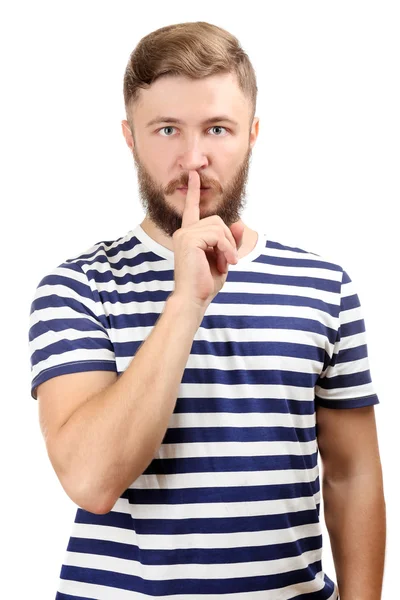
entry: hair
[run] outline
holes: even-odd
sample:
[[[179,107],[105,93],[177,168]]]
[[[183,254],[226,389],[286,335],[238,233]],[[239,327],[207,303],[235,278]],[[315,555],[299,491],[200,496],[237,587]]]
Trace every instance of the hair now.
[[[201,79],[212,75],[226,73],[236,74],[239,87],[242,92],[249,100],[251,108],[249,127],[250,132],[256,109],[257,85],[255,72],[248,56],[243,50],[237,38],[224,29],[207,22],[200,21],[182,23],[166,26],[152,32],[141,39],[131,54],[124,74],[123,89],[126,116],[133,135],[134,134],[132,114],[132,108],[140,102],[140,88],[147,89],[161,76],[185,76],[191,79]]]

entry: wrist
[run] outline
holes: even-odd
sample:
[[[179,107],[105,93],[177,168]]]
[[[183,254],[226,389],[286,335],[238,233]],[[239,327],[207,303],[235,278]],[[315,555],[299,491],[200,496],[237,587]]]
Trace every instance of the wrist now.
[[[179,295],[172,291],[166,302],[166,306],[168,306],[168,310],[175,312],[177,316],[185,315],[189,319],[195,319],[199,326],[203,318],[209,304],[210,303],[203,303],[195,301]]]

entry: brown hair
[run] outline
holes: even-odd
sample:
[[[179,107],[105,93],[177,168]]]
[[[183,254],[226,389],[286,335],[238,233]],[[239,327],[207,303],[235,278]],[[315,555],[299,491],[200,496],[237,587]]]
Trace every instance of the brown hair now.
[[[247,54],[243,51],[237,38],[224,29],[210,23],[200,21],[176,24],[163,27],[147,35],[141,39],[131,54],[125,71],[123,83],[123,90],[126,114],[132,133],[134,133],[131,115],[131,109],[139,100],[140,88],[148,89],[155,80],[166,75],[185,76],[192,79],[199,79],[219,73],[235,73],[238,80],[238,85],[245,97],[249,98],[251,105],[250,131],[256,109],[257,87],[255,71]]]

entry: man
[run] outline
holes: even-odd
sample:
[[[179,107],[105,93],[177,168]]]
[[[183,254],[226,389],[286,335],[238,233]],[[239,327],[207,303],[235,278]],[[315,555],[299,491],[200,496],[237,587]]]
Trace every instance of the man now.
[[[143,222],[113,242],[100,242],[59,266],[39,283],[31,309],[32,396],[39,400],[40,421],[50,460],[66,493],[79,506],[61,572],[57,599],[158,597],[306,599],[377,600],[381,594],[385,542],[385,503],[373,405],[379,403],[370,375],[364,322],[358,297],[347,271],[311,252],[268,239],[261,227],[254,231],[240,220],[251,152],[258,135],[259,119],[254,117],[255,81],[251,66],[233,36],[215,26],[200,22],[166,27],[145,37],[131,56],[123,83],[128,118],[122,122],[123,135],[134,157],[145,214]],[[337,576],[337,584],[323,571],[320,514],[321,490]],[[318,451],[323,465],[323,486],[320,490]]]

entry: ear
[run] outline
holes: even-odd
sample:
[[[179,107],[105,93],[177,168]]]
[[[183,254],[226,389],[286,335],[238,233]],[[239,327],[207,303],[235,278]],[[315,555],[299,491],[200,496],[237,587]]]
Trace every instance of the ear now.
[[[250,147],[253,148],[257,139],[259,131],[259,123],[260,119],[256,116],[253,121],[252,127],[250,135]]]
[[[126,142],[131,151],[133,150],[134,143],[132,133],[129,124],[127,120],[123,120],[121,123],[122,131],[123,134]]]

